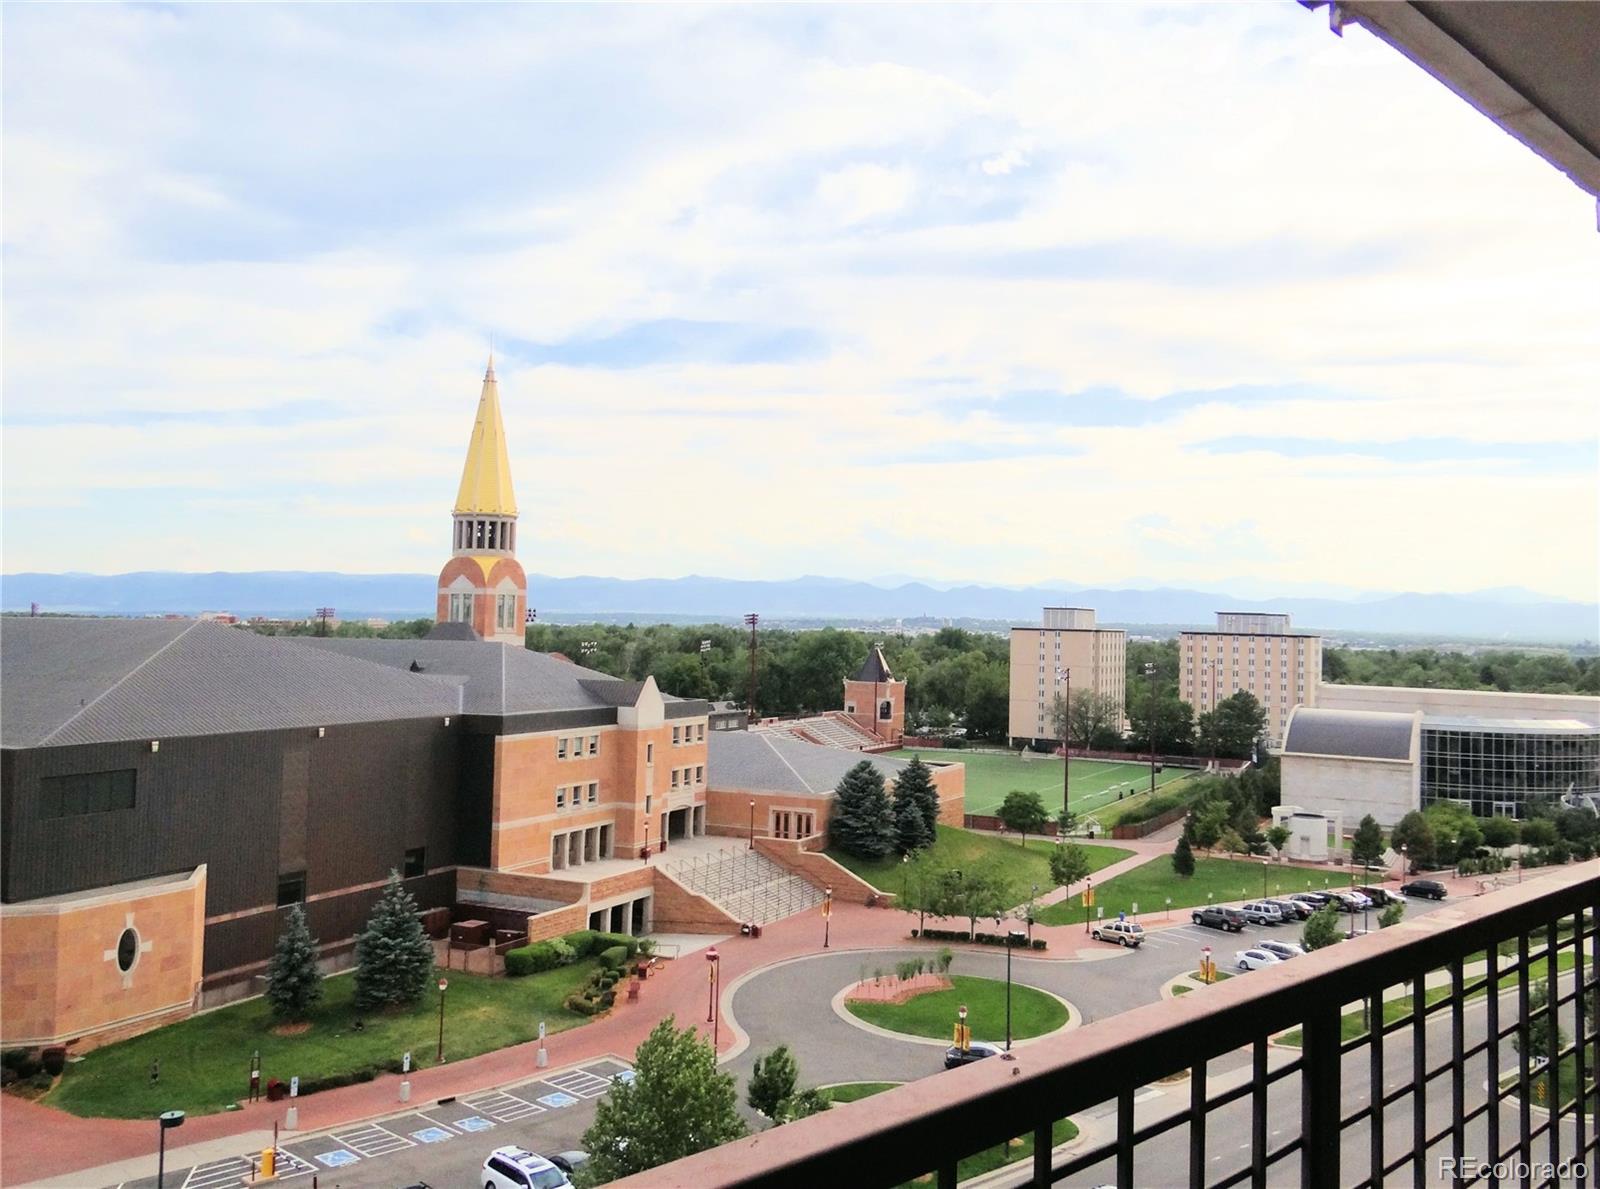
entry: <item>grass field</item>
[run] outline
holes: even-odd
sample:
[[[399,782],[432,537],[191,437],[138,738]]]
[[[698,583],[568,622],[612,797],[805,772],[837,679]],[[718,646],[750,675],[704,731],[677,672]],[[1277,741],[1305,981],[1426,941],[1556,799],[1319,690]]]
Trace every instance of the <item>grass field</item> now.
[[[922,993],[901,1004],[846,1000],[845,1008],[858,1018],[882,1028],[911,1035],[939,1038],[951,1038],[959,1006],[966,1005],[973,1039],[1003,1042],[1007,989],[1005,981],[961,975],[951,976],[952,988]],[[1069,1011],[1058,999],[1016,982],[1011,987],[1012,1038],[1036,1037],[1056,1030],[1068,1023]]]
[[[218,1112],[248,1093],[247,1073],[251,1052],[260,1051],[263,1092],[268,1079],[321,1078],[377,1065],[410,1050],[414,1069],[434,1065],[438,1038],[438,993],[430,988],[415,1007],[393,1014],[386,1012],[357,1013],[353,1007],[354,976],[342,975],[325,980],[323,1001],[312,1015],[312,1029],[300,1035],[276,1036],[269,1007],[264,997],[219,1009],[88,1053],[81,1062],[68,1065],[64,1077],[44,1101],[49,1105],[82,1116],[150,1119],[165,1109],[182,1109],[193,1115]],[[452,1061],[533,1039],[542,1020],[551,1034],[587,1022],[589,1018],[563,1008],[563,999],[587,979],[596,964],[590,960],[525,978],[490,978],[451,970],[445,1010],[445,1056]],[[152,1087],[148,1074],[153,1061],[160,1061],[160,1084]],[[358,1016],[364,1024],[359,1032],[353,1026]]]
[[[937,826],[937,838],[929,853],[937,866],[956,868],[971,867],[987,859],[1000,859],[1011,873],[1012,903],[1019,906],[1028,900],[1032,885],[1037,885],[1041,895],[1053,887],[1049,872],[1049,855],[1055,843],[1048,839],[1030,838],[1025,849],[1019,839],[1003,838],[942,825]],[[880,860],[862,860],[836,849],[828,849],[827,855],[883,892],[897,893],[901,892],[902,866],[898,857],[893,856]],[[1119,847],[1084,844],[1092,873],[1132,855],[1132,851]]]
[[[966,766],[965,812],[975,814],[995,814],[1010,790],[1037,791],[1051,813],[1060,810],[1064,764],[1060,757],[1029,753],[1027,760],[1014,753],[1002,755],[955,750],[900,750],[890,754],[903,760],[919,754],[927,762],[960,762]],[[1149,768],[1147,763],[1074,759],[1071,764],[1070,800],[1075,813],[1086,816],[1117,800],[1119,793],[1130,795],[1149,787]],[[1157,775],[1158,787],[1190,774],[1189,770],[1167,768]]]
[[[1176,876],[1169,856],[1162,856],[1096,887],[1094,912],[1104,909],[1105,918],[1114,918],[1118,912],[1147,916],[1166,913],[1166,899],[1170,897],[1173,912],[1210,902],[1221,903],[1254,898],[1262,895],[1263,869],[1262,861],[1197,858],[1195,874],[1187,879]],[[1348,886],[1348,879],[1324,876],[1297,868],[1273,867],[1267,868],[1266,889],[1269,896],[1308,890],[1307,879],[1312,880],[1312,890]],[[1083,922],[1083,907],[1080,896],[1045,907],[1037,919],[1046,924],[1056,925]]]

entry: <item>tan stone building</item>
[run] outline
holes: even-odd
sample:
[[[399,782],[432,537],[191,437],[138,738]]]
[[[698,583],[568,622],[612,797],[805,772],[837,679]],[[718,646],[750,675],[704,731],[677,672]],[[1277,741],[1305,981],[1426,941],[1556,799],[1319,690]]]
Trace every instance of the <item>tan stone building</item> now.
[[[1013,741],[1057,742],[1059,738],[1053,714],[1056,696],[1088,689],[1112,699],[1116,707],[1116,725],[1121,728],[1125,698],[1126,634],[1123,630],[1097,627],[1093,608],[1045,607],[1040,627],[1012,627],[1010,642],[1009,734]]]
[[[1288,614],[1218,612],[1216,630],[1180,632],[1179,696],[1193,707],[1197,717],[1241,689],[1254,695],[1267,712],[1267,746],[1277,749],[1284,739],[1290,714],[1296,706],[1316,706],[1321,672],[1322,645],[1320,635],[1292,632]]]

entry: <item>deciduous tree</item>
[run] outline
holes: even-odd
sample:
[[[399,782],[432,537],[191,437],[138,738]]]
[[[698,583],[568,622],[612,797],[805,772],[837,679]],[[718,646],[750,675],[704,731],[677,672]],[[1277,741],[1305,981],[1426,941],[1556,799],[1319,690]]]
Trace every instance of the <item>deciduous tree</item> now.
[[[1433,861],[1435,853],[1435,841],[1432,828],[1427,819],[1421,812],[1414,810],[1404,815],[1393,829],[1390,840],[1392,848],[1398,852],[1403,851],[1411,864],[1425,864]]]
[[[747,1101],[751,1107],[770,1119],[778,1119],[780,1106],[795,1093],[799,1073],[797,1062],[787,1045],[780,1044],[769,1053],[756,1058],[747,1089]]]
[[[1381,828],[1371,814],[1363,816],[1352,836],[1351,856],[1354,861],[1364,864],[1374,864],[1379,860],[1383,852],[1384,839]]]
[[[1308,951],[1323,948],[1344,940],[1344,932],[1340,923],[1337,910],[1330,905],[1315,913],[1306,921],[1302,935],[1302,943]]]
[[[1025,846],[1028,833],[1040,833],[1050,819],[1040,796],[1034,791],[1012,790],[1005,798],[999,810],[998,816],[1006,828],[1021,834]]]
[[[1057,886],[1066,887],[1081,881],[1089,875],[1091,866],[1086,849],[1075,843],[1063,842],[1051,849],[1049,861],[1052,882]]]

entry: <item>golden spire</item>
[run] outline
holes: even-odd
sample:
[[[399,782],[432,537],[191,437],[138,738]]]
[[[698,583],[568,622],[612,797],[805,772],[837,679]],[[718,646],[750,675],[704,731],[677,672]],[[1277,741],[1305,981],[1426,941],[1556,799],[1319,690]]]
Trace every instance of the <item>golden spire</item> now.
[[[475,513],[515,517],[517,512],[505,435],[491,351],[454,511],[457,515]]]

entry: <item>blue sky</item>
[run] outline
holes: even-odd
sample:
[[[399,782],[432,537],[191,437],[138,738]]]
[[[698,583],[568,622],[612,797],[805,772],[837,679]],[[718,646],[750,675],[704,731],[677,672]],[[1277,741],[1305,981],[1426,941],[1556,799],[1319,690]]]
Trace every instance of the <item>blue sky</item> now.
[[[530,570],[627,576],[917,575],[949,581],[1112,583],[1134,575],[1192,587],[1224,576],[1292,587],[1464,590],[1511,584],[1594,600],[1600,541],[1596,338],[1600,255],[1591,202],[1563,177],[1387,47],[1288,4],[1155,7],[20,6],[7,9],[4,51],[4,570],[437,569],[487,347],[495,343]]]

